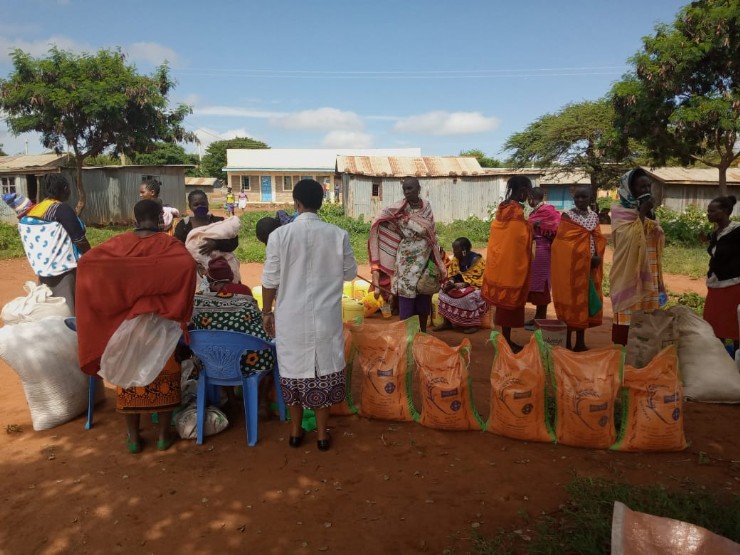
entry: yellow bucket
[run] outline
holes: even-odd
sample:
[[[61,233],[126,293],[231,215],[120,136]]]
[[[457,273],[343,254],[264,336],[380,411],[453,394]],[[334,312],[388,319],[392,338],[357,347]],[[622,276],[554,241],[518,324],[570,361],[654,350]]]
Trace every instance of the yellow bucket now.
[[[360,301],[365,297],[369,290],[370,283],[364,280],[358,280],[354,282],[354,288],[353,299]]]
[[[342,298],[342,309],[343,321],[348,322],[353,322],[358,317],[362,320],[364,316],[364,305],[360,302],[347,298]]]
[[[344,281],[343,286],[343,297],[352,298],[354,298],[354,283],[351,281]]]
[[[438,310],[439,298],[439,294],[435,293],[432,297],[432,307],[431,311],[432,323],[433,326],[438,326],[444,324],[444,318],[440,315]]]
[[[262,286],[258,286],[251,288],[252,292],[252,296],[254,297],[257,302],[260,309],[262,309],[262,298],[263,300],[262,291]]]

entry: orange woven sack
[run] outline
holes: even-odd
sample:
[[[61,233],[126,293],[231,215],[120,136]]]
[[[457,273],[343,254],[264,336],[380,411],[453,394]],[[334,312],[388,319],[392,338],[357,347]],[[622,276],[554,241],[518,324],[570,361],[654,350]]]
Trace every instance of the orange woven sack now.
[[[546,390],[547,375],[543,359],[545,347],[542,343],[541,334],[539,329],[532,337],[527,345],[517,355],[513,353],[507,341],[497,332],[491,333],[491,339],[495,352],[490,378],[491,386],[491,413],[485,429],[496,434],[519,440],[549,442],[554,441],[554,433],[547,419]]]
[[[418,418],[411,397],[411,389],[414,365],[412,348],[415,335],[419,332],[419,320],[416,316],[409,319],[393,323],[386,322],[353,324],[349,327],[356,350],[354,368],[361,373],[361,391],[359,413],[363,416],[380,419],[402,421],[411,421]]]
[[[618,439],[612,449],[622,451],[682,451],[686,446],[683,424],[682,388],[679,376],[676,346],[669,346],[661,351],[648,365],[640,369],[627,365],[624,370],[624,387],[622,393],[622,416],[621,427]]]
[[[445,430],[481,430],[483,424],[474,406],[469,370],[471,345],[469,339],[464,339],[458,347],[451,347],[443,341],[426,334],[417,334],[413,344],[413,354],[419,374],[422,400],[419,423],[430,428]]]
[[[343,326],[344,338],[344,352],[346,364],[344,369],[345,381],[345,391],[346,389],[345,399],[340,403],[331,405],[330,410],[330,415],[349,415],[357,413],[357,407],[354,405],[351,393],[352,368],[354,355],[355,353],[350,330],[350,324],[346,321]]]
[[[551,350],[552,354],[556,387],[557,412],[555,429],[558,442],[572,446],[594,448],[609,448],[616,440],[614,417],[614,405],[618,392],[624,356],[622,347],[610,346],[583,352],[572,352],[564,348],[556,347]]]

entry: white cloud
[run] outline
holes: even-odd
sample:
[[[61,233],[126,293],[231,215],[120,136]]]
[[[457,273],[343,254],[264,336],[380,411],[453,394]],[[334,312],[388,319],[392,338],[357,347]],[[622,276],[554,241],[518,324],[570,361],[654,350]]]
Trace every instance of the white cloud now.
[[[369,148],[373,147],[373,135],[359,131],[354,131],[336,130],[328,133],[321,142],[321,147],[326,148]]]
[[[425,134],[440,136],[469,134],[486,132],[495,129],[500,125],[500,121],[494,117],[487,117],[478,112],[456,112],[434,111],[427,113],[401,118],[397,121],[393,128],[395,132],[402,133]]]
[[[293,130],[320,130],[343,131],[360,131],[365,127],[362,118],[356,113],[328,107],[318,109],[302,111],[283,115],[271,119],[270,124],[276,127]]]
[[[201,116],[234,117],[259,118],[274,118],[283,116],[287,114],[280,112],[271,112],[238,107],[220,106],[209,106],[200,108],[194,109],[194,116]]]
[[[95,52],[101,48],[115,48],[111,46],[96,46],[61,35],[53,35],[47,38],[34,40],[16,39],[0,36],[0,63],[9,62],[11,50],[18,48],[34,57],[45,56],[53,45],[60,49],[77,53],[88,52]],[[153,42],[138,42],[127,46],[123,46],[122,50],[132,62],[144,62],[154,65],[158,65],[167,60],[174,66],[182,61],[174,50],[166,46]]]
[[[172,49],[163,45],[153,42],[136,42],[123,49],[132,60],[148,62],[153,65],[160,65],[167,60],[172,66],[176,66],[180,63],[180,59],[176,52]]]

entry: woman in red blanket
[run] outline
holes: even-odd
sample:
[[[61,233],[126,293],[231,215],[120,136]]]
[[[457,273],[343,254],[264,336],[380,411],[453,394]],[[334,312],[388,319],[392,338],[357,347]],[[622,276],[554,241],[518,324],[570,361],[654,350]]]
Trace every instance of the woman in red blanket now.
[[[551,301],[550,289],[551,285],[551,246],[560,222],[560,214],[552,205],[544,203],[544,192],[540,187],[532,189],[530,193],[528,203],[532,209],[528,219],[532,225],[534,233],[535,249],[534,259],[532,263],[530,285],[528,297],[528,302],[536,306],[535,319],[545,319],[547,315],[547,308]],[[524,324],[526,329],[534,330],[535,325],[534,320],[530,320]]]
[[[435,265],[440,283],[446,278],[446,269],[437,242],[433,215],[430,203],[420,197],[420,183],[416,177],[409,177],[401,180],[404,199],[390,207],[382,210],[373,223],[369,235],[368,246],[373,282],[376,291],[385,289],[398,296],[400,320],[404,320],[414,315],[419,315],[421,332],[426,332],[428,317],[431,311],[431,295],[417,292],[417,285],[429,262]]]
[[[141,200],[135,206],[136,230],[121,234],[90,250],[79,262],[77,281],[77,312],[78,348],[81,368],[87,374],[96,375],[100,369],[102,358],[109,341],[122,323],[137,316],[152,313],[185,326],[191,317],[196,276],[196,263],[180,241],[161,232],[158,225],[162,210],[161,204],[152,200]],[[141,449],[139,426],[141,413],[159,412],[159,433],[157,449],[167,450],[173,441],[169,431],[172,412],[180,403],[180,366],[173,355],[152,383],[140,387],[118,388],[117,410],[125,414],[128,429],[127,448],[130,453],[138,453]],[[178,279],[157,279],[152,270],[163,276],[177,276]]]

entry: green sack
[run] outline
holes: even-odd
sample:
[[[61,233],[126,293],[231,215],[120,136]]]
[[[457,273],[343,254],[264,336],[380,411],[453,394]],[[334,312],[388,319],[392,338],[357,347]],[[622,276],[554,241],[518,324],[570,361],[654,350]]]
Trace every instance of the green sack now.
[[[590,275],[589,280],[588,310],[589,317],[593,317],[601,311],[603,306],[603,302],[599,296],[597,291],[592,277]]]
[[[303,417],[301,426],[306,432],[310,432],[316,430],[317,428],[316,420],[314,411],[310,409],[304,409],[303,413]],[[269,406],[273,412],[278,412],[278,406],[276,402],[271,402]],[[289,412],[288,414],[286,410],[286,420],[290,421]]]

